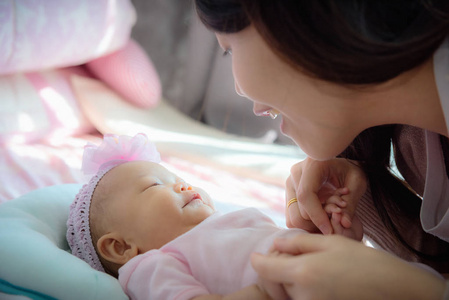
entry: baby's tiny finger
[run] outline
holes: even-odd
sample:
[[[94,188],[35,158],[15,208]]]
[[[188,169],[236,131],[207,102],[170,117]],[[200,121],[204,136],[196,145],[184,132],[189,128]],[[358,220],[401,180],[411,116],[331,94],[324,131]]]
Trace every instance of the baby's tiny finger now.
[[[331,224],[333,228],[334,232],[334,233],[343,235],[342,234],[344,233],[344,229],[341,224],[341,221],[342,215],[338,213],[333,213],[331,217]]]
[[[330,204],[326,204],[324,207],[325,212],[329,215],[333,213],[341,213],[341,208],[338,206],[332,203]]]
[[[327,199],[326,204],[333,204],[337,205],[342,208],[347,206],[347,202],[342,199],[341,197],[334,195],[332,196],[331,196]]]
[[[352,222],[351,218],[348,213],[343,213],[343,215],[341,219],[341,225],[345,228],[351,228],[352,224]]]
[[[345,187],[341,188],[339,188],[335,190],[335,194],[339,196],[345,195],[349,193],[349,188]]]

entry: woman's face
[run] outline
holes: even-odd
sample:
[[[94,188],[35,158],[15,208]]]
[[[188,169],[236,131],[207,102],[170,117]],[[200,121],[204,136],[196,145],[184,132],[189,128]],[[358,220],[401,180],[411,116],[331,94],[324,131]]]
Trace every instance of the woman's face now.
[[[254,101],[253,112],[259,116],[268,116],[271,109],[279,112],[282,118],[281,131],[292,139],[311,157],[321,160],[332,158],[342,152],[352,141],[361,130],[352,124],[348,108],[351,91],[310,77],[288,64],[272,51],[253,26],[249,27],[237,33],[231,34],[217,34],[217,38],[224,51],[230,51],[237,94]]]

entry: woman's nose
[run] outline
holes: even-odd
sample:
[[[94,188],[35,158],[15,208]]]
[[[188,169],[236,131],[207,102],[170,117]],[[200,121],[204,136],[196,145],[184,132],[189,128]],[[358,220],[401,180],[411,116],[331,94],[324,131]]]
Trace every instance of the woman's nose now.
[[[192,185],[191,187],[188,183],[184,182],[179,182],[177,183],[176,183],[174,188],[175,192],[180,193],[185,191],[192,190]]]

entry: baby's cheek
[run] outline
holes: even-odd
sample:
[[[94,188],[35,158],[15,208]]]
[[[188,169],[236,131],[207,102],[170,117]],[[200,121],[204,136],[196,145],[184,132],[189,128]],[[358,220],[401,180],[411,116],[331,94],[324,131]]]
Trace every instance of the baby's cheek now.
[[[215,211],[215,207],[213,202],[209,197],[208,202],[209,206]]]

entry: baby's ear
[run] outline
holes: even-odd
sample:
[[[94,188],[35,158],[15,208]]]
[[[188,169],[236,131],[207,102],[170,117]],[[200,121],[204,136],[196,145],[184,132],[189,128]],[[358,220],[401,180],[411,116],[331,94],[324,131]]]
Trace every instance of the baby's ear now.
[[[138,254],[138,249],[136,245],[132,243],[130,244],[125,241],[119,234],[115,232],[111,232],[106,234],[99,238],[97,242],[97,248],[100,256],[104,259],[111,262],[116,264],[123,265],[134,257]]]

